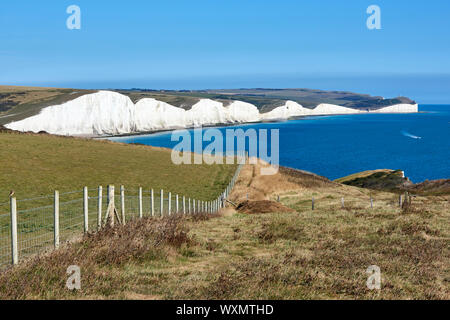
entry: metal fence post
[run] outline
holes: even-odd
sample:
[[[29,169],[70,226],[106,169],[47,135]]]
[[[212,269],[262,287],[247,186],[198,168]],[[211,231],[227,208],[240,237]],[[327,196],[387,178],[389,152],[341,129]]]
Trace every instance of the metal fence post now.
[[[154,191],[155,190],[151,189],[151,216],[153,217],[155,216],[154,207]]]
[[[164,214],[163,215],[164,200],[163,196],[164,194],[163,189],[161,189],[160,194],[160,214],[161,218]]]
[[[59,214],[59,191],[55,191],[54,194],[54,245],[55,249],[58,249],[60,245],[60,233]]]
[[[142,187],[139,187],[139,199],[138,203],[139,209],[138,207],[139,214],[139,218],[142,218],[143,216],[143,196]]]
[[[100,230],[102,225],[102,210],[103,194],[103,190],[102,186],[99,186],[98,189],[98,214],[97,218],[98,222],[98,230]]]
[[[17,227],[17,204],[16,199],[15,197],[11,197],[10,201],[11,231],[11,247],[12,263],[13,265],[17,265],[19,260],[18,249]]]
[[[89,225],[88,204],[88,188],[86,187],[84,187],[83,192],[83,204],[84,222],[84,232],[87,233],[89,229]]]

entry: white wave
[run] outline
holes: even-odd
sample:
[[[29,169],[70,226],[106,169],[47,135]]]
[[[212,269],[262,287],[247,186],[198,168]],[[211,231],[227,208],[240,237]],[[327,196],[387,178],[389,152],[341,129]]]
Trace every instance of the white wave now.
[[[422,137],[416,136],[409,133],[405,131],[400,132],[403,134],[401,135],[403,135],[410,138],[417,139],[422,139]]]

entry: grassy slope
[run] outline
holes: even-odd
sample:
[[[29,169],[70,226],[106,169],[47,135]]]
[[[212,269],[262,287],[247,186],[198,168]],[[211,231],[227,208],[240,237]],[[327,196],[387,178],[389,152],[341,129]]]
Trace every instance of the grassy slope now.
[[[115,143],[107,141],[99,141],[43,135],[0,133],[0,203],[8,201],[9,190],[14,190],[18,199],[27,198],[51,194],[56,190],[63,192],[75,190],[81,190],[84,185],[94,189],[100,185],[105,186],[109,184],[124,185],[129,189],[139,187],[161,189],[203,200],[209,200],[214,198],[224,189],[235,170],[235,166],[219,165],[214,166],[204,165],[174,165],[171,160],[171,152],[165,149]]]
[[[23,87],[7,86],[0,86],[0,125],[6,124],[12,121],[16,121],[38,114],[42,108],[54,105],[58,105],[74,99],[82,95],[95,92],[96,91],[90,90],[67,89],[51,88]]]
[[[405,181],[401,170],[378,169],[380,170],[374,170],[357,173],[335,180],[336,182],[348,185],[371,189],[393,191],[399,191],[403,190],[403,185]]]
[[[340,185],[299,174],[294,179],[287,177],[290,191],[281,192],[282,177],[275,177],[279,184],[274,187],[283,204],[297,211],[290,213],[273,213],[258,215],[244,215],[227,210],[222,216],[211,219],[183,219],[175,221],[147,220],[130,224],[116,233],[106,232],[99,236],[86,238],[83,242],[31,262],[0,276],[0,298],[67,298],[172,299],[323,299],[327,298],[390,299],[450,299],[448,267],[450,260],[448,241],[450,237],[448,197],[415,197],[412,206],[404,210],[398,208],[396,194]],[[65,289],[65,267],[74,263],[82,267],[82,290],[73,294]],[[382,291],[369,291],[366,286],[366,267],[376,264],[382,269]],[[238,181],[236,190],[242,190],[247,186],[258,186],[266,178],[255,176],[255,171],[247,166]],[[263,192],[272,200],[277,197],[266,188]],[[314,195],[317,210],[311,211],[311,199]],[[375,199],[374,209],[370,209],[369,194]],[[345,208],[341,209],[341,197],[345,197]],[[299,190],[291,190],[298,183]]]

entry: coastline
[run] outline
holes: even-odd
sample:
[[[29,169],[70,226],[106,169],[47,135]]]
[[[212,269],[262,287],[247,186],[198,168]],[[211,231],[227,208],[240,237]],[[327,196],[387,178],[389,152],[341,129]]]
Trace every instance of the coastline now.
[[[287,121],[312,116],[348,115],[354,114],[405,113],[418,113],[418,104],[396,104],[374,110],[362,109],[356,109],[325,103],[320,104],[313,109],[306,108],[296,102],[288,100],[284,104],[266,113],[262,113],[255,105],[237,100],[226,106],[221,102],[208,99],[202,99],[188,110],[183,109],[155,99],[144,98],[135,103],[128,97],[117,92],[105,91],[100,91],[96,93],[88,94],[62,104],[43,108],[39,114],[17,121],[6,124],[7,128],[20,131],[45,132],[54,134],[87,137],[104,137],[138,135],[181,129],[190,129],[201,126],[210,127],[240,125],[250,123]]]
[[[307,115],[294,116],[287,119],[283,119],[263,120],[250,122],[232,123],[221,123],[205,125],[201,126],[203,128],[212,128],[233,127],[249,125],[257,124],[270,123],[280,123],[298,120],[312,119],[326,117],[342,116],[355,115],[369,115],[392,114],[415,114],[413,113],[382,113],[368,112],[366,113],[342,114]],[[113,135],[83,135],[73,136],[76,137],[87,138],[99,140],[115,138],[137,137],[142,136],[168,133],[173,132],[179,130],[193,130],[201,127],[189,126],[191,127],[186,127],[170,128],[141,132],[129,133]],[[416,113],[427,113],[420,111]]]

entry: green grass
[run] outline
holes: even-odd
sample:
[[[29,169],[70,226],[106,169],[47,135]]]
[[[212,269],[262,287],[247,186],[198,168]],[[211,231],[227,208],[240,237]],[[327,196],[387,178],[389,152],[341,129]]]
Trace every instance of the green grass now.
[[[166,200],[168,192],[172,192],[172,211],[176,209],[175,194],[189,198],[206,201],[214,199],[225,189],[236,169],[236,165],[174,165],[171,160],[171,152],[166,149],[144,146],[120,144],[113,142],[30,134],[0,133],[0,149],[2,153],[0,168],[0,266],[10,262],[10,237],[9,192],[14,189],[17,200],[18,216],[19,254],[21,259],[53,245],[53,190],[60,190],[60,219],[61,241],[69,240],[83,231],[83,204],[82,188],[87,185],[89,192],[89,230],[95,230],[97,226],[97,186],[103,186],[103,215],[107,207],[106,200],[106,185],[116,185],[116,205],[119,209],[119,185],[125,185],[125,211],[127,220],[137,216],[138,201],[137,196],[139,187],[143,187],[143,215],[150,215],[150,189],[154,189],[155,201],[155,214],[159,215],[160,189],[164,189]],[[165,211],[169,207],[165,199]]]
[[[395,191],[401,191],[404,183],[405,183],[405,179],[403,178],[403,174],[401,170],[380,169],[380,170],[365,171],[363,172],[357,173],[335,180],[335,182],[358,187],[378,190]]]
[[[153,188],[157,190],[161,189],[201,200],[210,200],[215,198],[224,190],[235,170],[236,165],[174,165],[171,160],[171,152],[166,149],[116,143],[105,141],[59,137],[47,135],[14,134],[0,133],[1,164],[0,169],[0,203],[7,201],[10,190],[14,189],[17,199],[29,198],[52,194],[55,189],[61,192],[80,190],[85,186],[94,189],[101,185],[105,187],[109,184],[124,185],[131,190],[141,186],[146,189]]]

